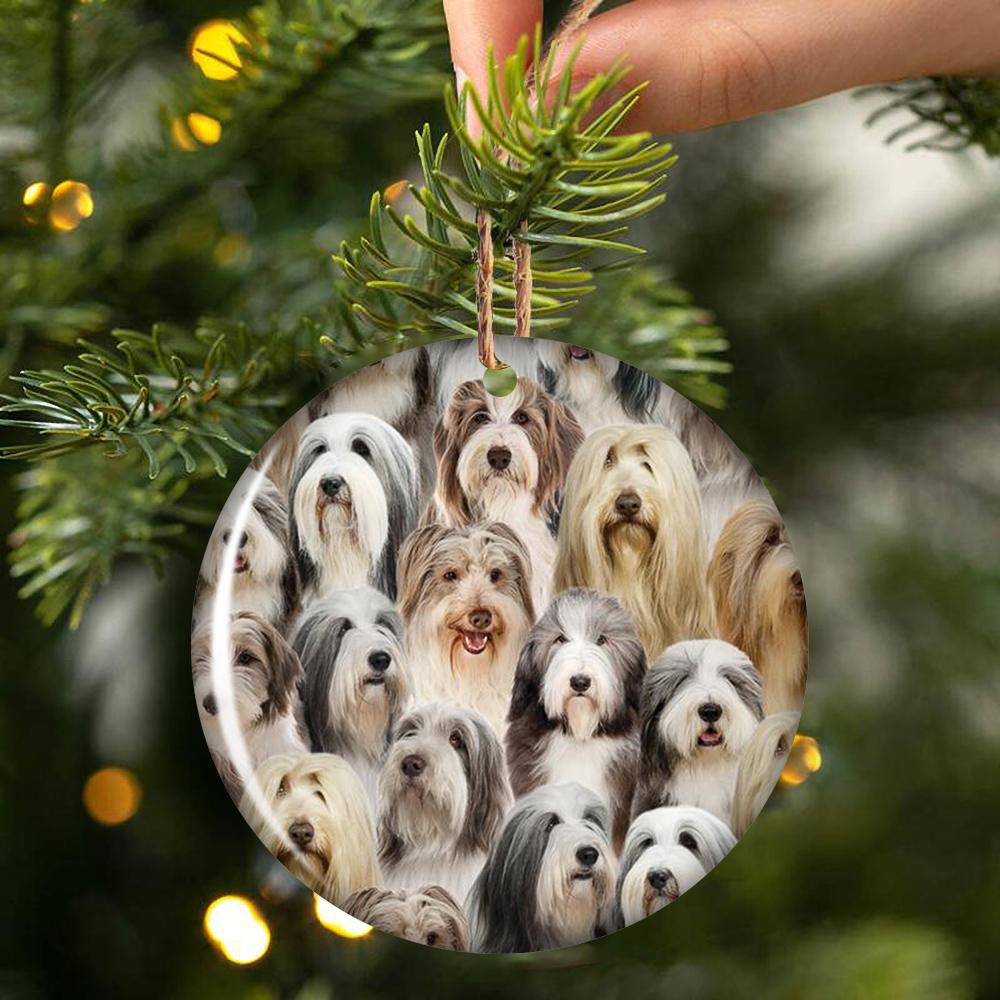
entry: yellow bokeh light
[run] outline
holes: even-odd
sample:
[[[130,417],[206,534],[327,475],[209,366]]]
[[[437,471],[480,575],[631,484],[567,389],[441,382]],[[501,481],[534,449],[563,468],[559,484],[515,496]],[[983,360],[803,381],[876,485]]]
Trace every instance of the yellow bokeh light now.
[[[173,118],[170,127],[170,133],[173,144],[179,149],[186,152],[194,152],[198,147],[187,128],[184,122],[181,118]]]
[[[404,179],[392,183],[385,188],[383,194],[386,201],[393,202],[402,196],[409,188],[409,182]]]
[[[242,896],[228,895],[214,900],[206,909],[203,922],[206,935],[226,959],[236,964],[250,964],[260,959],[268,951],[271,936],[269,927],[252,902]]]
[[[216,19],[204,23],[195,29],[191,36],[188,49],[190,57],[207,78],[215,80],[230,80],[237,75],[242,64],[236,45],[247,45],[247,39],[231,21]]]
[[[341,910],[320,896],[314,893],[314,910],[316,918],[322,926],[345,938],[354,939],[363,937],[369,934],[372,930],[370,926]]]
[[[790,786],[800,785],[808,779],[810,775],[818,771],[822,765],[822,755],[818,742],[812,737],[796,734],[781,776],[781,783]]]
[[[44,182],[37,181],[28,185],[23,192],[22,201],[25,207],[30,207],[35,206],[48,196],[49,190],[49,185]]]
[[[84,183],[73,180],[64,180],[53,189],[49,214],[49,220],[52,228],[62,232],[67,232],[76,229],[82,220],[91,216],[94,210],[94,203],[89,187]]]
[[[140,805],[142,796],[141,784],[135,775],[126,769],[115,767],[107,767],[94,772],[85,783],[82,797],[86,811],[94,821],[107,826],[117,825],[125,822],[134,816]]]
[[[246,262],[250,255],[250,248],[248,240],[244,236],[234,233],[227,233],[218,240],[213,250],[213,259],[222,267],[238,266]]]
[[[194,138],[204,145],[213,145],[218,142],[221,137],[222,127],[220,122],[213,117],[199,112],[192,112],[187,115],[187,126]]]

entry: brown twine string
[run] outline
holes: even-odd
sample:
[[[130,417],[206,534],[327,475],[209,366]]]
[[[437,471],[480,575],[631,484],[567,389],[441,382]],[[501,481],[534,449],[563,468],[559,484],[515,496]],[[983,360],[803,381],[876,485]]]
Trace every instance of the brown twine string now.
[[[478,247],[477,260],[477,323],[479,358],[485,368],[492,369],[503,367],[496,357],[494,349],[493,316],[493,260],[492,219],[487,211],[480,209],[477,213]],[[531,315],[531,299],[533,283],[531,264],[531,245],[515,235],[513,239],[513,251],[515,298],[515,337],[530,337]],[[553,46],[571,43],[603,0],[574,0],[558,28],[535,62],[535,66],[544,62]],[[528,86],[528,104],[533,104],[537,99],[533,66]],[[497,149],[496,154],[509,161],[509,157]],[[521,224],[522,233],[526,230],[526,221]]]

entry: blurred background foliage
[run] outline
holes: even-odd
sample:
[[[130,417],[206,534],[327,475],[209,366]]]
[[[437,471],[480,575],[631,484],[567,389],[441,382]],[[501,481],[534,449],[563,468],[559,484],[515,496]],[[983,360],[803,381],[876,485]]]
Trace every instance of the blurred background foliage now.
[[[657,917],[579,950],[525,957],[447,956],[377,935],[348,940],[317,921],[311,897],[278,869],[228,801],[208,759],[190,697],[187,638],[198,551],[245,456],[229,448],[167,458],[176,474],[149,481],[150,457],[135,445],[113,460],[105,444],[40,462],[5,465],[0,504],[15,574],[0,579],[6,626],[0,645],[0,860],[4,893],[0,994],[297,998],[571,994],[575,996],[965,997],[1000,993],[1000,591],[997,520],[1000,503],[1000,193],[994,84],[926,80],[892,92],[841,98],[679,139],[665,206],[633,227],[630,238],[650,251],[647,265],[603,283],[563,334],[647,366],[708,407],[766,477],[789,523],[806,579],[812,630],[812,671],[802,730],[818,740],[823,767],[784,785],[741,845],[702,885]],[[448,62],[438,0],[273,0],[258,6],[124,0],[0,0],[0,311],[3,393],[20,397],[13,373],[74,364],[78,337],[113,353],[117,329],[159,332],[193,373],[221,337],[226,351],[219,415],[237,441],[254,447],[361,345],[346,343],[331,253],[366,230],[370,191],[420,176],[412,135],[428,121],[439,135]],[[268,952],[251,965],[226,960],[201,926],[211,900],[234,892],[250,899],[271,933]],[[211,80],[193,63],[192,40],[207,18],[236,21],[247,43],[202,64],[225,79]],[[678,346],[688,337],[711,343],[714,363],[692,375]],[[93,784],[87,778],[108,765],[128,770],[123,784]],[[971,147],[954,154],[903,148],[915,139]],[[903,97],[905,101],[866,130],[865,117]],[[5,427],[2,444],[18,448],[32,437]],[[932,130],[883,140],[911,120]],[[175,383],[150,386],[169,409]],[[211,452],[225,452],[223,480]]]

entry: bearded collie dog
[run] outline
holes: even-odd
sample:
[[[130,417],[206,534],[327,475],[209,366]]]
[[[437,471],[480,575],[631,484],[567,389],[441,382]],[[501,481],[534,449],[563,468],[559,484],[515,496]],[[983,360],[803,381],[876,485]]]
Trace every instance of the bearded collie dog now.
[[[782,712],[766,716],[758,726],[741,757],[737,774],[731,825],[736,837],[742,837],[761,811],[774,788],[787,761],[790,750],[794,741],[799,720],[799,712]]]
[[[612,843],[619,849],[628,826],[635,781],[639,765],[638,712],[641,687],[646,670],[646,656],[633,624],[617,600],[590,590],[570,589],[557,597],[532,629],[520,655],[515,673],[506,738],[506,756],[513,794],[518,798],[540,785],[576,781],[598,794],[610,812]]]
[[[298,622],[292,641],[306,674],[301,689],[302,714],[313,751],[334,753],[346,759],[361,777],[374,807],[377,772],[388,745],[391,730],[408,701],[410,686],[403,651],[403,627],[401,617],[387,597],[372,588],[368,587],[335,593],[309,607]]]
[[[307,601],[337,590],[350,589],[369,584],[394,599],[396,594],[395,560],[397,547],[416,524],[418,508],[417,471],[412,449],[395,429],[377,417],[358,413],[344,413],[323,417],[310,423],[301,437],[290,488],[290,542]]]
[[[459,904],[447,890],[439,886],[425,886],[417,889],[397,890],[372,887],[353,894],[344,904],[345,911],[375,929],[402,939],[444,950],[466,952],[469,947],[469,932],[467,919]]]
[[[690,459],[677,438],[663,426],[609,426],[591,434],[578,451],[567,476],[554,578],[554,593],[572,587],[585,587],[613,594],[631,614],[649,656],[653,657],[679,639],[708,637],[714,634],[714,617],[706,579],[707,555],[702,527],[698,489]]]
[[[436,490],[424,520],[456,527],[492,521],[506,523],[515,528],[531,555],[535,603],[546,603],[556,547],[555,539],[561,495],[570,462],[583,440],[583,433],[573,414],[532,380],[520,377],[513,392],[503,397],[490,396],[481,380],[467,381],[457,388],[434,431],[434,450],[437,463]]]
[[[226,503],[214,529],[201,566],[195,593],[193,628],[211,618],[220,578],[225,574],[230,577],[230,612],[253,612],[280,629],[284,628],[297,605],[297,575],[294,561],[288,549],[288,515],[286,502],[270,479],[255,470],[248,470],[240,479]],[[239,522],[239,533],[234,538],[234,527]]]
[[[416,702],[451,697],[480,711],[500,733],[504,727],[517,656],[535,616],[531,590],[530,557],[517,535],[507,526],[499,523],[457,528],[429,524],[418,529],[405,540],[399,555],[400,608],[407,628],[407,646]]]
[[[542,786],[516,802],[505,821],[498,840],[466,900],[465,908],[471,922],[473,951],[499,953],[528,952],[577,945],[607,932],[612,914],[615,861],[608,839],[607,812],[597,794],[575,782]]]
[[[655,913],[676,899],[704,877],[735,846],[736,838],[728,826],[713,814],[697,807],[676,806],[658,808],[639,814],[629,828],[621,861],[616,890],[616,928],[628,926]]]
[[[808,660],[808,629],[802,577],[782,520],[770,501],[752,501],[741,506],[727,521],[717,541],[708,572],[720,636],[744,651],[763,675],[765,712],[798,711],[804,698]]]
[[[684,804],[706,809],[730,824],[736,780],[741,757],[762,718],[760,674],[742,651],[720,640],[683,641],[668,648],[647,672],[640,700],[641,764],[633,806],[633,816],[659,806]]]
[[[430,702],[409,712],[398,721],[379,777],[379,857],[387,887],[402,889],[428,883],[442,886],[458,898],[463,898],[491,847],[511,798],[504,773],[502,747],[492,727],[480,714],[464,706],[443,702]]]
[[[240,806],[243,815],[272,854],[313,891],[340,907],[354,891],[380,883],[371,817],[366,796],[357,776],[345,761],[333,754],[275,755],[264,761],[248,782]]]
[[[233,617],[225,641],[229,659],[216,663],[213,657],[213,625],[206,622],[195,631],[192,641],[192,674],[201,723],[212,758],[230,794],[238,800],[248,773],[269,756],[284,753],[304,753],[306,746],[293,712],[302,672],[299,658],[274,626],[255,613],[243,612]]]

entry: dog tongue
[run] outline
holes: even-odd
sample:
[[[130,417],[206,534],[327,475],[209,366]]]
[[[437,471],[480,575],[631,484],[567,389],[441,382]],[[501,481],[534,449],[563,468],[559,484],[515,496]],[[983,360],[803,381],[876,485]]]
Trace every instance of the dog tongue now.
[[[569,354],[575,359],[582,360],[588,358],[592,352],[588,349],[579,347],[574,345],[569,347]]]
[[[462,634],[463,645],[468,652],[475,654],[481,653],[485,649],[488,639],[488,634],[484,632],[468,631],[463,631]]]
[[[700,735],[700,740],[703,744],[710,745],[715,745],[719,743],[721,738],[719,733],[706,731]]]

